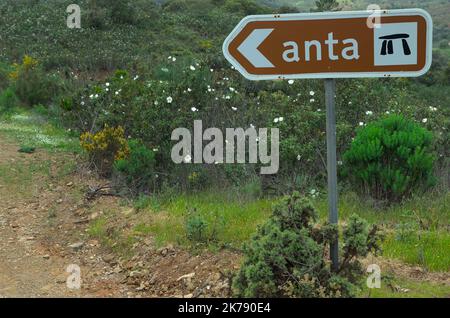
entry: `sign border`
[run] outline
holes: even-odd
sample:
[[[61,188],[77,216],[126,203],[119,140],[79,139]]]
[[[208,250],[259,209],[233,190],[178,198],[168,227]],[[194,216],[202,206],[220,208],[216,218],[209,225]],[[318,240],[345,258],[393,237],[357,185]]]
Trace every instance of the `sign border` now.
[[[370,17],[373,11],[351,11],[331,12],[309,13],[282,14],[264,15],[251,15],[242,19],[225,40],[222,47],[223,53],[225,57],[234,67],[238,71],[247,79],[256,81],[261,80],[272,80],[307,79],[340,78],[365,78],[400,77],[418,77],[427,73],[430,68],[432,63],[433,23],[431,15],[425,10],[418,8],[406,9],[384,10],[379,11],[381,17],[419,15],[426,19],[427,29],[427,35],[426,44],[427,46],[425,67],[419,71],[415,71],[375,72],[346,72],[294,74],[284,75],[279,74],[261,75],[252,74],[248,73],[234,57],[230,53],[228,49],[229,45],[234,39],[245,27],[249,23],[255,21],[280,21],[303,20],[315,20],[336,19],[353,18]]]

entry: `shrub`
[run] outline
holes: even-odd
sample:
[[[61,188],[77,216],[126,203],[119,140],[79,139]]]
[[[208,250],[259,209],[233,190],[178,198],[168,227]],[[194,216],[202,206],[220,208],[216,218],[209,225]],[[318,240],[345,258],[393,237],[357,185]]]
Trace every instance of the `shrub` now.
[[[350,148],[343,156],[345,164],[344,173],[358,189],[370,194],[374,199],[393,201],[398,201],[422,185],[429,186],[433,180],[432,173],[434,157],[430,150],[432,142],[432,134],[421,126],[399,115],[392,115],[367,125],[359,130]]]
[[[193,242],[200,243],[205,243],[208,239],[207,228],[208,230],[208,224],[205,219],[195,211],[192,213],[188,213],[185,223],[185,227],[186,235],[189,240]]]
[[[88,154],[91,162],[100,174],[106,176],[111,173],[114,161],[126,158],[129,154],[129,148],[128,143],[124,136],[124,130],[121,126],[115,127],[110,127],[106,125],[106,127],[97,133],[84,132],[80,137],[80,145]]]
[[[131,140],[129,143],[129,156],[120,159],[115,162],[114,167],[121,178],[124,182],[124,184],[131,193],[131,194],[136,195],[140,192],[148,192],[150,189],[155,178],[155,153],[140,142],[136,140]]]
[[[112,21],[117,23],[124,24],[129,24],[131,25],[136,23],[136,12],[134,8],[134,4],[127,0],[116,0],[111,3],[108,4],[111,5],[111,17]]]
[[[25,104],[29,106],[48,103],[57,92],[58,91],[58,87],[54,80],[48,76],[40,66],[37,60],[27,55],[25,55],[21,64],[13,64],[14,70],[9,75],[18,98]]]
[[[378,245],[380,237],[375,227],[369,229],[368,223],[356,216],[352,217],[344,230],[343,259],[338,272],[332,272],[325,257],[330,242],[336,238],[338,231],[336,226],[327,224],[321,225],[316,223],[317,214],[314,208],[308,200],[300,196],[298,192],[294,192],[292,196],[286,197],[274,207],[272,216],[258,231],[252,239],[245,247],[245,260],[233,283],[233,288],[237,297],[350,297],[355,295],[357,284],[361,277],[362,269],[356,258],[365,256],[370,252],[375,252],[379,249]]]
[[[18,101],[16,96],[14,92],[11,88],[7,88],[7,89],[0,93],[0,113],[6,113],[10,111],[16,106]]]
[[[9,78],[8,74],[10,73],[10,66],[7,64],[5,64],[0,62],[0,90],[6,89],[9,85]]]

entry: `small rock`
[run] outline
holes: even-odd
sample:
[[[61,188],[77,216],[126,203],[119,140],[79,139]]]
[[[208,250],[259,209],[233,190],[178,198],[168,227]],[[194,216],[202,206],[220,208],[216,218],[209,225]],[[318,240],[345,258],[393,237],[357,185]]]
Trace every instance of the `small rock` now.
[[[111,265],[117,264],[117,260],[116,262],[115,257],[113,254],[109,254],[102,257],[102,258],[106,263],[113,264]]]
[[[48,254],[44,255],[43,256],[44,259],[49,259],[50,257],[50,255]]]
[[[62,275],[57,276],[56,281],[57,284],[62,284],[66,283],[67,279],[67,278],[65,274],[60,274]]]
[[[137,277],[141,277],[142,275],[143,274],[139,271],[132,271],[129,273],[129,277],[134,277],[132,278]]]
[[[68,246],[75,251],[77,251],[81,250],[84,245],[84,243],[82,242],[77,242],[79,243],[75,243]]]
[[[193,298],[193,294],[191,292],[190,294],[184,295],[183,298]]]
[[[132,208],[130,209],[126,209],[122,211],[123,215],[127,216],[132,214],[134,211],[134,209]]]
[[[70,182],[65,185],[69,187],[73,186],[73,182]]]
[[[117,274],[122,272],[123,270],[120,265],[118,265],[113,269],[114,273],[115,273]]]
[[[164,257],[166,256],[168,252],[167,248],[164,247],[159,249],[158,248],[157,252]]]
[[[189,279],[195,276],[195,272],[194,272],[180,276],[177,280],[178,281],[182,280],[183,279]]]
[[[56,202],[59,204],[60,204],[64,201],[62,199],[58,199]]]
[[[96,220],[94,219],[98,218],[99,214],[96,212],[95,212],[91,214],[89,218],[91,219],[89,220]]]

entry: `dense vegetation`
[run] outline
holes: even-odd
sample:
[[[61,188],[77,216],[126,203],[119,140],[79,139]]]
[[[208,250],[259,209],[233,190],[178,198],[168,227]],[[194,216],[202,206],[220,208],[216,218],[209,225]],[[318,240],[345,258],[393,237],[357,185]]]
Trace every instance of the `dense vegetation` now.
[[[79,141],[85,157],[100,177],[110,178],[118,195],[136,198],[135,210],[159,209],[161,204],[175,216],[164,219],[165,224],[139,225],[135,231],[161,233],[166,238],[177,232],[181,226],[188,241],[200,244],[222,241],[224,245],[244,242],[270,212],[270,201],[222,202],[223,192],[229,197],[250,197],[254,200],[298,191],[322,202],[326,179],[325,119],[323,83],[319,80],[255,82],[244,80],[224,59],[221,50],[223,40],[241,18],[248,14],[317,11],[316,1],[188,0],[155,1],[151,0],[80,0],[82,29],[69,29],[66,25],[66,7],[74,1],[64,0],[32,1],[5,0],[0,3],[0,113],[3,120],[17,117],[17,106],[43,114]],[[450,58],[447,2],[424,1],[416,5],[429,10],[435,19],[435,45],[432,70],[418,79],[375,79],[337,80],[337,141],[341,192],[357,193],[360,197],[345,196],[343,213],[348,220],[345,248],[350,246],[353,235],[367,239],[368,227],[364,220],[349,217],[349,211],[363,213],[365,199],[377,210],[381,203],[388,202],[391,214],[398,213],[395,204],[431,189],[436,197],[442,193],[442,205],[434,209],[436,215],[425,216],[409,204],[399,231],[402,244],[423,244],[423,236],[409,240],[416,232],[433,230],[429,243],[449,237],[438,232],[448,221],[448,204],[450,143]],[[310,214],[301,226],[284,223],[292,212],[304,213],[304,205],[297,210],[281,205],[255,237],[263,239],[281,234],[288,240],[270,241],[278,246],[270,256],[283,263],[285,271],[281,273],[264,262],[267,250],[272,247],[255,240],[249,243],[248,258],[235,285],[239,294],[250,296],[278,295],[307,296],[354,295],[352,275],[333,278],[336,284],[332,285],[322,253],[328,242],[324,233],[319,240],[315,220]],[[172,145],[171,132],[180,126],[191,129],[195,119],[201,119],[205,127],[280,128],[280,170],[275,176],[260,176],[258,164],[210,165],[174,164],[170,157]],[[296,286],[297,278],[304,279],[304,269],[290,263],[285,252],[294,252],[294,258],[311,252],[311,263],[317,270],[313,279]],[[367,1],[343,1],[327,9],[365,9]],[[253,266],[263,267],[275,277],[271,282],[260,280],[253,273]],[[308,242],[307,251],[293,251],[285,243],[298,238]],[[222,207],[218,208],[195,196],[207,189],[216,191],[211,200]],[[280,291],[277,286],[288,274],[296,276],[286,290]],[[381,7],[411,6],[410,1],[384,1]],[[366,256],[368,244],[359,244],[350,256]],[[390,236],[388,251],[396,255],[400,252]],[[39,146],[46,143],[39,132],[40,140],[24,135]],[[379,219],[367,214],[374,221],[384,221],[385,215],[380,213]],[[172,198],[159,204],[157,195]],[[439,259],[437,268],[445,268],[447,263]],[[404,258],[417,259],[417,253],[410,253]],[[430,219],[442,217],[443,225]],[[321,6],[334,1],[318,1]],[[226,222],[233,225],[223,229]]]
[[[248,14],[273,12],[284,9],[259,5],[249,0],[197,1],[172,0],[161,3],[145,0],[131,2],[124,0],[116,1],[111,5],[101,0],[80,1],[82,16],[82,29],[68,29],[63,20],[67,1],[30,1],[26,7],[22,1],[6,1],[0,4],[2,44],[1,54],[5,62],[0,69],[0,83],[5,89],[0,97],[5,111],[16,100],[27,106],[46,104],[54,114],[64,119],[64,124],[80,133],[98,133],[105,127],[123,127],[125,139],[131,138],[149,148],[149,158],[155,158],[154,171],[160,173],[150,188],[137,187],[144,192],[159,190],[163,185],[187,189],[203,188],[213,185],[236,185],[259,179],[265,191],[277,193],[323,185],[326,172],[324,133],[323,89],[320,81],[284,82],[247,82],[233,70],[223,58],[220,49],[223,39],[239,19]],[[435,169],[442,183],[448,178],[448,103],[449,67],[448,58],[437,50],[433,67],[429,74],[417,80],[396,79],[364,80],[343,80],[338,82],[338,142],[339,158],[348,147],[358,128],[389,114],[399,113],[432,131],[430,149],[438,153]],[[170,133],[177,127],[192,127],[194,119],[203,119],[203,127],[277,127],[281,129],[281,168],[276,177],[263,178],[258,175],[258,165],[231,165],[221,166],[173,165],[170,159]],[[103,176],[112,174],[113,162],[109,162],[107,171],[100,169]],[[121,163],[121,172],[133,170]],[[34,41],[26,40],[30,30]],[[430,99],[429,94],[434,94],[437,98]]]

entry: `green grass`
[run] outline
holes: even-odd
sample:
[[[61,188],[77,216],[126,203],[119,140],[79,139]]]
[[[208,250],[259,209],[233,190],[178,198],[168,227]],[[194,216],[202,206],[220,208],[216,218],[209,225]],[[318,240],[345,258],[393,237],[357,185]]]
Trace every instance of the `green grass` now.
[[[446,298],[450,297],[450,286],[442,284],[424,281],[422,282],[401,278],[394,278],[389,280],[389,283],[383,279],[381,283],[381,288],[377,289],[376,288],[372,289],[364,288],[359,295],[359,297],[380,298]],[[401,289],[395,289],[396,285]]]
[[[450,271],[450,232],[441,232],[433,231],[431,232],[417,232],[411,233],[405,237],[400,238],[398,234],[394,235],[389,235],[383,245],[384,257],[396,258],[410,264],[418,264],[430,271]]]
[[[343,221],[353,214],[357,214],[370,222],[393,228],[402,222],[409,221],[421,222],[431,230],[445,229],[450,223],[450,191],[443,193],[435,192],[437,193],[430,192],[420,196],[415,196],[401,203],[387,207],[381,208],[377,208],[368,200],[362,199],[353,193],[341,193],[339,199],[339,217]],[[318,210],[321,217],[326,220],[328,213],[327,197],[323,197],[314,201],[314,204]]]
[[[43,117],[28,110],[22,110],[18,109],[11,115],[0,117],[0,132],[2,135],[27,148],[42,148],[51,151],[61,151],[80,152],[80,148],[78,138],[71,137],[66,130],[63,129],[56,126]]]
[[[248,240],[255,231],[258,225],[264,222],[268,218],[271,213],[271,207],[273,200],[264,199],[260,200],[250,200],[238,197],[230,198],[226,193],[201,193],[197,194],[191,194],[177,195],[173,197],[167,202],[163,202],[159,212],[148,208],[147,213],[152,213],[152,221],[148,224],[139,224],[135,229],[136,232],[146,234],[151,233],[155,235],[158,243],[169,242],[173,242],[186,243],[185,222],[188,213],[195,213],[200,216],[207,222],[209,234],[215,229],[217,233],[216,237],[218,241],[224,244],[239,247],[244,241]]]
[[[18,161],[8,163],[0,164],[0,184],[9,188],[11,193],[18,194],[24,194],[28,196],[32,196],[38,190],[39,186],[35,182],[35,178],[39,176],[49,177],[51,174],[51,160],[43,160],[45,161],[26,163]]]
[[[114,226],[108,219],[114,215],[109,210],[106,215],[91,222],[90,223],[87,232],[90,237],[100,240],[103,245],[110,249],[115,253],[126,258],[132,257],[132,246],[135,242],[135,236],[125,234],[124,232]]]

